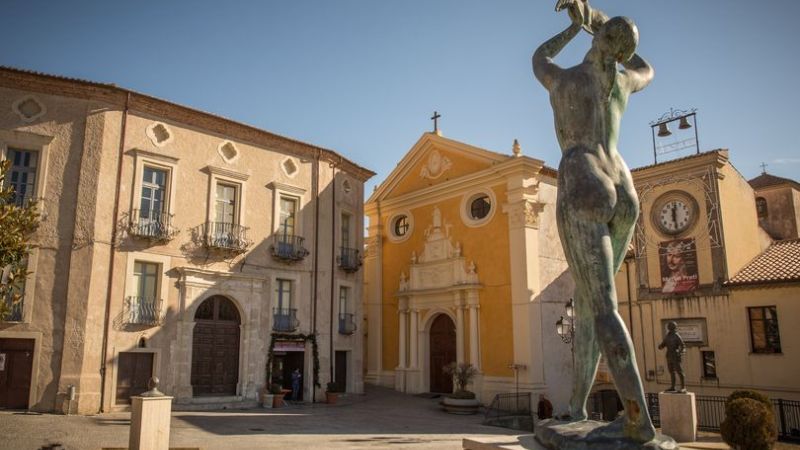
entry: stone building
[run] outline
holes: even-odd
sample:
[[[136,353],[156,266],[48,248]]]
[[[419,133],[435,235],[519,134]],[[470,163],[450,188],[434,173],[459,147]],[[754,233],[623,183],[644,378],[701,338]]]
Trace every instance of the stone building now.
[[[368,316],[366,362],[366,380],[405,392],[452,392],[452,381],[441,369],[450,362],[470,363],[480,372],[470,387],[484,404],[490,403],[495,393],[519,391],[550,392],[556,400],[565,402],[569,393],[570,349],[555,334],[555,325],[573,288],[555,224],[556,172],[541,161],[524,155],[516,143],[511,154],[501,154],[452,140],[437,132],[424,134],[370,197],[364,209],[369,221],[365,267],[365,308]]]
[[[620,312],[631,331],[646,392],[656,393],[671,385],[664,352],[657,349],[669,321],[676,321],[687,348],[683,363],[688,389],[699,394],[723,396],[737,389],[754,389],[774,398],[800,400],[800,331],[791,324],[800,313],[800,243],[797,239],[797,182],[764,174],[748,182],[731,164],[727,150],[716,150],[636,169],[631,172],[642,204],[633,247],[616,279]],[[600,378],[611,381],[606,372]]]
[[[362,340],[354,333],[361,321],[362,271],[363,183],[374,174],[335,152],[112,85],[2,68],[0,72],[0,155],[13,161],[14,182],[21,196],[38,200],[43,222],[34,237],[23,303],[0,327],[0,354],[4,354],[4,372],[0,372],[0,407],[91,413],[127,408],[129,397],[143,391],[150,376],[160,377],[161,390],[175,397],[176,406],[213,403],[232,407],[251,405],[269,381],[290,385],[289,372],[298,367],[303,373],[302,400],[320,400],[326,382],[333,379],[352,392],[362,392]],[[75,389],[75,400],[69,400],[70,385]]]

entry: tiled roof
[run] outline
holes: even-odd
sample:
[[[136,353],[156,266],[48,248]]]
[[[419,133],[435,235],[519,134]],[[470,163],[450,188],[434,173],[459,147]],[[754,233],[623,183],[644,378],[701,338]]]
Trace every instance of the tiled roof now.
[[[763,173],[760,175],[752,179],[748,182],[753,189],[756,190],[772,186],[784,184],[788,184],[793,185],[796,189],[800,189],[800,183],[797,182],[791,179],[775,176],[767,173]]]
[[[800,238],[775,242],[764,252],[753,260],[731,279],[724,284],[728,285],[738,285],[785,282],[800,281]]]

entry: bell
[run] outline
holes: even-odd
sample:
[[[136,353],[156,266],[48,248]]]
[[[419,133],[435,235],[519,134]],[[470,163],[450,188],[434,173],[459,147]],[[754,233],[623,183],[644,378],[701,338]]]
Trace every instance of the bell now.
[[[659,124],[659,132],[656,134],[660,137],[664,137],[669,136],[672,134],[669,130],[666,122]]]
[[[680,118],[680,120],[679,129],[683,130],[691,128],[692,126],[688,121],[688,116],[684,116]]]

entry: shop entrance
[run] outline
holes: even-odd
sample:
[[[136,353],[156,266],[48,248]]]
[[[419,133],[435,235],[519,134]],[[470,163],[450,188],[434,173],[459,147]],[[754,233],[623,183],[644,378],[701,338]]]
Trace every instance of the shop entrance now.
[[[273,350],[272,377],[272,383],[278,383],[285,389],[292,390],[292,373],[295,369],[299,369],[302,377],[298,394],[298,398],[291,398],[291,394],[287,394],[287,400],[299,401],[303,401],[303,386],[306,385],[306,378],[312,375],[305,372],[305,342],[300,342],[288,341],[286,342],[276,342]]]

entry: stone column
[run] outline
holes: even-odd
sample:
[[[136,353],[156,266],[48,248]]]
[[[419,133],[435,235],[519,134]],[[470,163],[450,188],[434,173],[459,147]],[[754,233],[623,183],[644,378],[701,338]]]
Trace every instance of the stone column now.
[[[455,307],[456,309],[456,329],[457,351],[457,363],[460,364],[465,361],[464,346],[464,307],[458,302]]]
[[[469,307],[470,344],[470,362],[477,370],[481,371],[480,350],[478,313],[479,311],[479,306],[477,303],[477,293],[472,291],[469,295],[474,296],[475,303],[470,302]]]
[[[407,317],[407,310],[403,309],[404,310],[399,310],[399,343],[398,364],[398,368],[403,369],[407,367],[406,363],[407,359],[406,353],[406,339]]]
[[[419,309],[410,309],[410,331],[409,348],[410,350],[408,367],[412,369],[418,368],[418,331]]]

